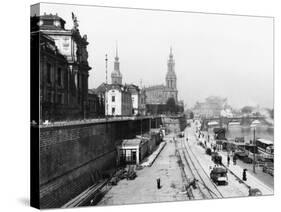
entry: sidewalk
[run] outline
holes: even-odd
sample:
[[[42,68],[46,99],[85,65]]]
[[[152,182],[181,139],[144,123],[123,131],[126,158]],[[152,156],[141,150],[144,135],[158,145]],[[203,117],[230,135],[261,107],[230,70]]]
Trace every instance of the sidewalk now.
[[[137,170],[137,177],[133,180],[126,180],[126,179],[119,181],[117,185],[112,187],[104,197],[97,205],[115,205],[132,204],[143,203],[162,202],[184,200],[188,200],[187,196],[184,192],[183,178],[182,180],[180,169],[177,162],[177,158],[175,154],[175,147],[174,143],[168,141],[172,140],[172,136],[165,136],[164,142],[166,142],[165,148],[162,149],[154,162],[152,166]],[[157,184],[156,179],[161,178],[161,189],[157,189]]]
[[[164,142],[161,142],[155,151],[149,156],[148,157],[146,161],[142,163],[141,164],[142,167],[146,167],[148,166],[150,167],[154,162],[162,150],[165,146],[166,145],[166,141],[162,141]]]
[[[242,178],[243,168],[242,168],[238,165],[234,165],[231,162],[228,168],[225,164],[225,168],[226,167],[242,181],[248,186],[252,188],[257,188],[261,191],[263,195],[272,195],[274,194],[274,190],[269,187],[262,182],[261,181],[251,174],[247,172],[247,181],[243,181]],[[222,162],[227,161],[227,153],[225,152],[220,151],[219,153],[222,157]]]

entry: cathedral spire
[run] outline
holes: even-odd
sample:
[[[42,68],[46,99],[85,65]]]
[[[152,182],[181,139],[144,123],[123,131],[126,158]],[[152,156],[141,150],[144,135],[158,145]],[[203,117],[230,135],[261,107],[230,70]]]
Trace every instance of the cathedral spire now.
[[[119,59],[118,56],[118,44],[116,40],[116,54],[115,58]]]
[[[112,84],[122,84],[122,75],[120,71],[120,64],[119,60],[118,51],[117,40],[116,43],[116,50],[115,48],[116,53],[114,62],[114,69],[112,73],[111,74],[111,78]]]
[[[176,81],[177,79],[175,71],[175,62],[173,57],[172,48],[171,46],[170,48],[170,52],[167,64],[168,67],[166,76],[166,85],[167,87],[172,89],[176,89],[177,85],[176,87]]]

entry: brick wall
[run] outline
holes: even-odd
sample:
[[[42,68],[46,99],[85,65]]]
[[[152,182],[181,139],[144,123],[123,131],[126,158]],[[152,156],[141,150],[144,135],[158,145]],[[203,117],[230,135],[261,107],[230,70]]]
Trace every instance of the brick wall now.
[[[57,207],[61,206],[71,199],[96,182],[102,173],[115,167],[116,163],[116,146],[120,143],[121,139],[126,139],[135,137],[135,135],[140,134],[141,124],[142,126],[142,132],[148,132],[149,126],[149,118],[142,120],[131,120],[114,122],[94,123],[76,125],[60,126],[49,126],[40,128],[40,204],[42,208]],[[159,119],[158,126],[162,122]]]

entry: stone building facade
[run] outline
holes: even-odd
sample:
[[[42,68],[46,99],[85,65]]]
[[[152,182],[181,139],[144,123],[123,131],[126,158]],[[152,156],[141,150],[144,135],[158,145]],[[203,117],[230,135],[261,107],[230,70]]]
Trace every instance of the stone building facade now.
[[[31,17],[31,24],[38,26],[38,30],[33,32],[34,33],[40,34],[40,45],[42,43],[40,54],[40,98],[42,106],[41,116],[40,120],[61,120],[86,118],[87,114],[88,94],[88,81],[89,71],[91,68],[88,64],[87,39],[87,35],[81,36],[78,27],[78,22],[76,17],[72,12],[73,28],[71,29],[65,29],[65,21],[57,15],[51,15],[53,14]],[[53,51],[53,55],[49,54],[51,49]],[[35,29],[35,27],[30,28]]]
[[[68,64],[66,59],[58,50],[53,39],[45,34],[41,33],[40,36],[40,106],[41,120],[53,120],[64,119],[67,114],[67,111],[71,110],[68,100],[68,89],[67,91],[68,83],[67,77],[68,69]]]

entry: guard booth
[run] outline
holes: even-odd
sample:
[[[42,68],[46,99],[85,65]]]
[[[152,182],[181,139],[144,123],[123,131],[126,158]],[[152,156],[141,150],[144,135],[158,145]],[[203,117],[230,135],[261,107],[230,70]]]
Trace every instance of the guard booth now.
[[[132,164],[139,165],[139,164],[143,158],[147,155],[148,151],[148,141],[147,139],[135,138],[133,139],[126,139],[122,141],[121,145],[117,146],[117,155],[118,153],[117,160],[117,164],[123,166],[121,165]]]

